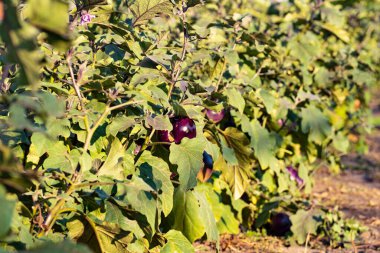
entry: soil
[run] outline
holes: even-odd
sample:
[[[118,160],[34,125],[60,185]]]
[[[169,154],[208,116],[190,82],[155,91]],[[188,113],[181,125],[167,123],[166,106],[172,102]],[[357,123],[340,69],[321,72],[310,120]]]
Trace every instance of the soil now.
[[[339,210],[343,212],[346,218],[353,218],[359,221],[363,225],[369,229],[361,234],[358,242],[349,249],[337,249],[333,250],[328,248],[313,249],[297,246],[286,247],[284,241],[279,238],[273,237],[260,237],[254,238],[243,235],[225,235],[220,238],[220,246],[221,252],[230,253],[234,252],[255,253],[338,253],[369,253],[380,252],[380,127],[374,129],[367,139],[369,150],[366,155],[351,154],[341,158],[346,168],[341,174],[337,175],[330,174],[327,169],[322,169],[317,172],[315,178],[315,184],[312,195],[312,200],[316,201],[326,207],[331,208],[338,206]],[[196,252],[215,252],[215,246],[211,244],[199,243],[195,243]],[[380,96],[376,101],[374,100],[371,106],[376,117],[380,117]]]

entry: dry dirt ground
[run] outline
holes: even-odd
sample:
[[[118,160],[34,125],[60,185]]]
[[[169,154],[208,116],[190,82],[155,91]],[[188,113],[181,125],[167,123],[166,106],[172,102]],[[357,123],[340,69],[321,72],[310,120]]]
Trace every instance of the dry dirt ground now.
[[[342,158],[343,164],[348,168],[339,175],[332,175],[324,170],[317,172],[312,198],[327,207],[333,208],[339,205],[339,210],[344,212],[346,218],[354,218],[369,229],[362,234],[358,243],[353,247],[349,249],[333,249],[326,248],[312,249],[298,246],[286,247],[280,239],[273,237],[250,238],[243,235],[227,236],[222,236],[220,245],[221,251],[227,253],[237,252],[252,253],[320,253],[346,253],[350,252],[357,253],[369,253],[380,252],[380,126],[375,128],[368,138],[369,150],[368,154],[364,155],[360,155],[352,154]],[[216,252],[211,245],[196,243],[196,252]],[[380,117],[380,96],[376,96],[379,98],[372,107],[376,117]]]

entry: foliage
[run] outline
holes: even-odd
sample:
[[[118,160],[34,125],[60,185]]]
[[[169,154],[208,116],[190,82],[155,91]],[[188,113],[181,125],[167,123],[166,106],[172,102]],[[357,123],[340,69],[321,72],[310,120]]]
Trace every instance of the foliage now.
[[[352,245],[352,243],[359,234],[367,230],[367,228],[359,224],[356,220],[352,219],[344,219],[343,213],[336,208],[334,210],[326,211],[321,217],[322,224],[319,226],[320,231],[317,231],[322,235],[326,237],[326,238],[333,247],[348,247]]]
[[[344,219],[343,213],[339,211],[337,207],[332,210],[322,209],[298,210],[291,218],[292,223],[295,224],[292,228],[292,232],[297,243],[304,244],[308,237],[318,235],[324,238],[325,242],[335,248],[340,247],[350,247],[360,233],[366,230],[368,228],[361,226],[355,219]]]
[[[375,85],[379,77],[378,18],[379,0],[356,3],[351,1],[201,1],[147,0],[122,1],[100,0],[73,1],[59,0],[27,1],[3,0],[1,36],[0,158],[0,197],[2,201],[0,239],[3,250],[48,250],[51,244],[71,240],[86,244],[95,252],[191,251],[190,246],[195,240],[204,239],[217,242],[219,233],[233,233],[263,227],[274,209],[291,209],[295,240],[303,244],[306,233],[315,233],[316,225],[304,209],[313,183],[312,173],[319,165],[327,162],[333,170],[339,171],[339,157],[356,144],[351,142],[370,127],[365,124],[368,111],[367,87]],[[197,132],[195,138],[183,138],[179,144],[159,141],[157,131],[172,131],[171,119],[175,116],[189,117],[195,121]],[[214,173],[209,182],[201,183],[195,178],[202,167],[202,155],[205,151],[212,156]],[[223,120],[215,122],[207,118],[205,109],[225,112]],[[83,245],[62,247],[62,252],[84,251]],[[325,219],[330,227],[336,220],[327,215]],[[300,224],[306,219],[312,224],[305,227]],[[294,180],[295,170],[301,180]]]

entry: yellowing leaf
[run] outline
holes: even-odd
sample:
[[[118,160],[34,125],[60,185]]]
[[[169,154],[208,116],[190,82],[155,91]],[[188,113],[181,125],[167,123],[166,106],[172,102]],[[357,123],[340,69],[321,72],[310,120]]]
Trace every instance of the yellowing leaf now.
[[[140,24],[156,16],[161,13],[167,14],[171,14],[172,8],[173,7],[170,1],[168,0],[136,0],[132,6],[131,5],[131,10],[135,16],[135,20],[133,22],[133,26],[139,25]]]
[[[326,24],[319,23],[321,27],[327,30],[335,35],[340,39],[346,43],[349,43],[350,39],[350,36],[348,32],[342,28],[339,27],[329,23],[324,23]]]
[[[183,252],[190,253],[194,252],[194,249],[192,245],[187,239],[180,231],[174,230],[170,230],[170,231],[166,233],[164,237],[167,239],[167,242],[160,251],[162,253],[168,253]]]

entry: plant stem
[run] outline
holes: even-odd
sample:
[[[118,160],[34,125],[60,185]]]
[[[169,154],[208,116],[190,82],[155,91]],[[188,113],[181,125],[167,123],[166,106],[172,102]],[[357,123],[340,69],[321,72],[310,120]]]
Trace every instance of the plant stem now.
[[[87,152],[88,149],[91,143],[92,138],[95,132],[102,122],[108,115],[110,111],[110,108],[107,104],[106,108],[102,114],[97,120],[94,124],[89,130],[87,133],[86,139],[85,141],[83,153]]]
[[[76,82],[73,71],[72,66],[71,60],[70,58],[72,57],[67,57],[66,60],[68,64],[70,74],[72,81],[72,85],[79,100],[79,102],[81,107],[81,111],[83,111],[85,109],[83,99],[83,97],[80,91],[80,89]]]
[[[87,183],[83,183],[77,184],[75,186],[76,189],[81,189],[86,187],[99,186],[110,186],[118,184],[122,184],[126,185],[125,183],[117,182],[92,182]]]
[[[146,145],[148,145],[148,146],[163,145],[169,145],[172,143],[168,142],[152,142]]]
[[[109,111],[111,111],[122,108],[123,107],[130,106],[128,105],[138,104],[144,102],[144,100],[132,100],[134,101],[130,101],[117,105],[113,106],[109,108]]]
[[[144,151],[148,146],[151,141],[152,138],[155,132],[155,129],[153,129],[148,137],[146,138],[144,143],[141,149],[141,151]]]
[[[225,70],[227,63],[227,61],[225,57],[224,59],[223,66],[218,79],[217,83],[215,85],[215,92],[217,92],[221,81],[223,76],[223,74]]]
[[[182,63],[184,61],[186,54],[186,49],[188,41],[188,34],[186,26],[186,18],[184,10],[184,7],[181,14],[181,21],[183,29],[184,40],[183,41],[182,51],[180,59],[180,63]],[[175,66],[173,70],[172,79],[171,85],[170,85],[168,93],[168,98],[170,99],[175,85],[178,79],[181,72],[181,65],[179,65],[175,64]]]
[[[88,127],[87,134],[82,154],[86,153],[91,143],[92,138],[94,134],[97,129],[112,110],[119,109],[123,107],[142,102],[140,101],[130,101],[114,106],[110,107],[109,104],[106,107],[106,108],[102,114],[91,127],[87,126],[88,122],[87,121],[86,129]],[[53,207],[50,211],[45,220],[43,224],[44,228],[44,233],[45,235],[50,231],[56,220],[62,208],[66,202],[66,198],[61,198]],[[76,170],[76,172],[73,176],[72,182],[65,193],[66,197],[67,196],[71,195],[77,188],[80,183],[79,177],[76,175],[80,172]]]
[[[304,250],[304,253],[307,253],[308,244],[310,239],[310,233],[308,233],[306,239]]]
[[[85,142],[84,147],[84,151],[82,152],[87,152],[88,149],[90,145],[93,135],[97,129],[103,121],[108,115],[111,111],[125,107],[131,105],[143,102],[142,100],[138,100],[136,101],[132,100],[118,105],[112,106],[107,105],[106,108],[102,114],[97,120],[91,128],[89,128]]]

